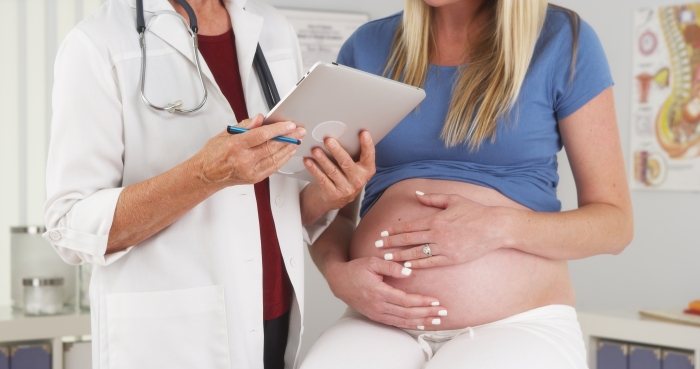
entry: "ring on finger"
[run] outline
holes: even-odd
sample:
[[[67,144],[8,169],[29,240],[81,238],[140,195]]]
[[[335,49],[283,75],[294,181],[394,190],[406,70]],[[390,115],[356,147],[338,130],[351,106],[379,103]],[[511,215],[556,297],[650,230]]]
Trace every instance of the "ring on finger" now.
[[[427,257],[431,257],[433,256],[429,244],[426,243],[423,247],[423,250],[422,250],[425,255],[427,255]]]

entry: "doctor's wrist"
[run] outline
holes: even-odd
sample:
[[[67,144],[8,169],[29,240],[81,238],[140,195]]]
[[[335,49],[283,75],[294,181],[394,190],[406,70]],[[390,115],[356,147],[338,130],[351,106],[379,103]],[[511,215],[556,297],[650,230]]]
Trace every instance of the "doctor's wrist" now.
[[[300,194],[300,198],[302,222],[305,226],[313,223],[322,216],[331,210],[335,210],[332,205],[327,202],[323,199],[321,187],[315,183],[311,183],[304,188]]]
[[[222,181],[213,181],[205,175],[203,171],[204,165],[199,157],[200,156],[195,156],[183,163],[185,170],[187,180],[192,183],[198,188],[209,193],[211,195],[227,187],[227,184]]]

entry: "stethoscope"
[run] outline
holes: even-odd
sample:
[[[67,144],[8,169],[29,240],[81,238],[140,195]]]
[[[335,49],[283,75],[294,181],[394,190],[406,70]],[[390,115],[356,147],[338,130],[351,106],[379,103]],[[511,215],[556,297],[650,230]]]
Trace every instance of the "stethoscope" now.
[[[192,113],[201,109],[207,101],[208,94],[203,77],[199,58],[197,33],[198,31],[198,25],[196,16],[193,10],[186,0],[176,0],[186,11],[190,20],[189,26],[184,18],[177,13],[170,11],[160,11],[151,16],[147,25],[144,17],[143,0],[136,0],[137,16],[137,31],[139,35],[142,58],[140,78],[141,78],[140,89],[141,99],[152,108],[162,111],[166,111],[170,113]],[[146,51],[145,32],[153,20],[160,15],[166,15],[177,16],[183,23],[192,37],[193,57],[197,70],[201,89],[204,96],[199,105],[191,109],[182,109],[183,102],[179,100],[168,104],[164,107],[155,105],[148,100],[145,95],[145,89]],[[268,107],[271,110],[279,102],[280,98],[273,78],[261,48],[258,43],[253,62],[253,66],[260,82]]]

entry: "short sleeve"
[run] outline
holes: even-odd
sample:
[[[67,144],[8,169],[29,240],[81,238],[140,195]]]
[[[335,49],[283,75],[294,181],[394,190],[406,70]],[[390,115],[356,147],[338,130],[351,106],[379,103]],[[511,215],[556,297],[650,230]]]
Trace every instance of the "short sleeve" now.
[[[355,32],[348,38],[341,48],[337,58],[337,63],[353,68],[357,68],[355,57],[355,50],[354,43],[356,38],[357,32]]]
[[[562,28],[558,50],[553,60],[555,64],[552,67],[552,75],[553,107],[558,120],[564,119],[578,110],[609,87],[614,85],[608,62],[598,36],[588,23],[581,21],[575,67],[572,80],[572,64],[573,37],[569,24]]]

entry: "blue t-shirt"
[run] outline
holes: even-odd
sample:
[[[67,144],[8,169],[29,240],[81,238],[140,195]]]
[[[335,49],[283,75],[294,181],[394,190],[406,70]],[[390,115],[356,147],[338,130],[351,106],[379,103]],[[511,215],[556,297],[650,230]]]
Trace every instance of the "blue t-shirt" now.
[[[459,75],[458,67],[450,67],[430,65],[425,83],[426,99],[376,145],[377,174],[367,183],[361,213],[363,217],[388,187],[400,181],[412,178],[438,179],[471,183],[494,189],[511,199],[535,211],[556,212],[561,210],[561,204],[556,195],[558,180],[556,154],[561,150],[562,144],[557,121],[569,116],[613,84],[605,54],[594,30],[585,21],[581,23],[575,74],[572,82],[571,69],[573,38],[569,16],[563,11],[550,8],[515,108],[506,119],[498,123],[496,140],[485,139],[479,150],[472,152],[466,144],[448,148],[440,137],[448,110],[455,82]],[[371,22],[358,29],[342,47],[338,59],[340,64],[379,75],[383,75],[396,30],[401,23],[402,12],[392,16]]]

